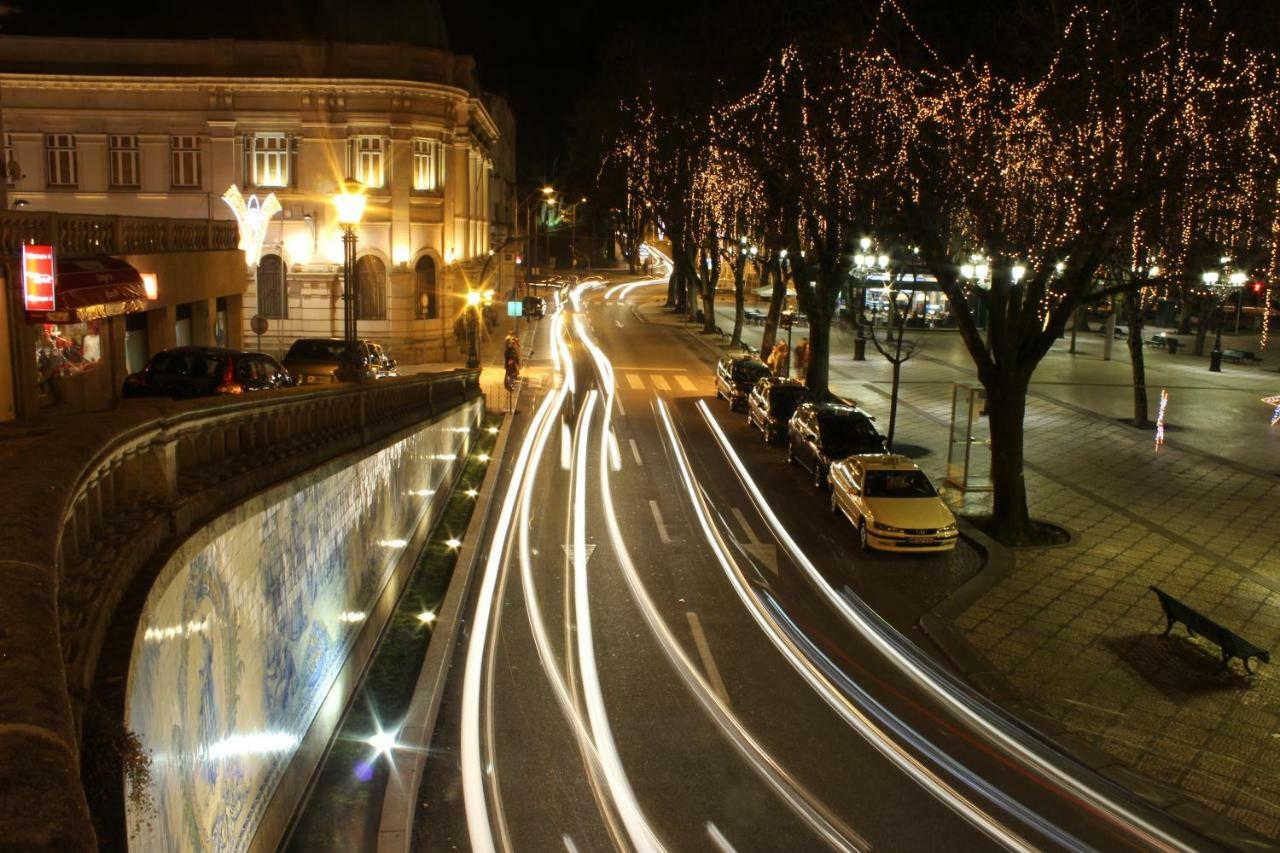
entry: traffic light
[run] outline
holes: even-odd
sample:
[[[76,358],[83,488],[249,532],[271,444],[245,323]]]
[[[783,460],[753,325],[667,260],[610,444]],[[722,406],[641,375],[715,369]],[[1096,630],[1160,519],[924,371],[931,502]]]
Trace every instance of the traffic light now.
[[[1260,293],[1264,290],[1264,285],[1261,281],[1256,281],[1252,283],[1252,288],[1255,293]]]

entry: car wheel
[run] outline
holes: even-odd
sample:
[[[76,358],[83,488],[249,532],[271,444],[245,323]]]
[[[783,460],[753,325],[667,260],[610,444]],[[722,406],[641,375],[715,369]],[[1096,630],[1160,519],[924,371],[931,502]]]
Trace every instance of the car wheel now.
[[[865,517],[859,520],[858,530],[861,549],[865,552],[870,550],[869,545]]]
[[[814,487],[820,491],[825,487],[825,473],[822,465],[816,460],[815,461],[813,470],[814,480]]]

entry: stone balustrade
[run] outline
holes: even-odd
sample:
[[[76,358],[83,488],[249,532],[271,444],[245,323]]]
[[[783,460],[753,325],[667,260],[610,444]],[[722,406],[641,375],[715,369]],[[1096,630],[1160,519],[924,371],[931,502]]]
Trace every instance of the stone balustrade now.
[[[126,597],[144,595],[158,563],[205,522],[262,489],[347,454],[357,455],[481,394],[478,370],[458,371],[315,389],[306,388],[181,403],[136,401],[107,414],[83,418],[35,439],[4,462],[11,497],[0,525],[0,682],[8,686],[0,698],[0,788],[13,795],[0,798],[0,834],[23,849],[94,850],[94,836],[80,779],[80,747],[85,708],[102,673],[126,669],[132,630],[112,622]]]
[[[132,254],[236,249],[240,239],[235,221],[73,214],[21,210],[0,212],[0,251],[14,255],[23,243],[54,244],[60,253],[69,256],[104,254]]]

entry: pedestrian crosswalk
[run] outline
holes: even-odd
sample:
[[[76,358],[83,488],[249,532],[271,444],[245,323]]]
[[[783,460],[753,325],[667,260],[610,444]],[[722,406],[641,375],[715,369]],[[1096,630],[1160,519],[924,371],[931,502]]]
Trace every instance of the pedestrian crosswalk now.
[[[680,373],[665,375],[657,372],[641,373],[622,372],[621,377],[629,389],[636,391],[683,392],[693,394],[711,394],[711,379],[701,377],[696,381],[688,376]]]

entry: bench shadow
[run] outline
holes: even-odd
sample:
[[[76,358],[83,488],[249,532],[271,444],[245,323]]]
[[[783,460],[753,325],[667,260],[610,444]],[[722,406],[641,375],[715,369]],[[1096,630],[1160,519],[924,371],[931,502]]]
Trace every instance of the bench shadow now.
[[[1162,638],[1157,632],[1104,638],[1101,643],[1157,690],[1172,700],[1199,694],[1248,689],[1252,683],[1238,660],[1233,660],[1225,671],[1221,667],[1221,658],[1216,647],[1178,633]]]

